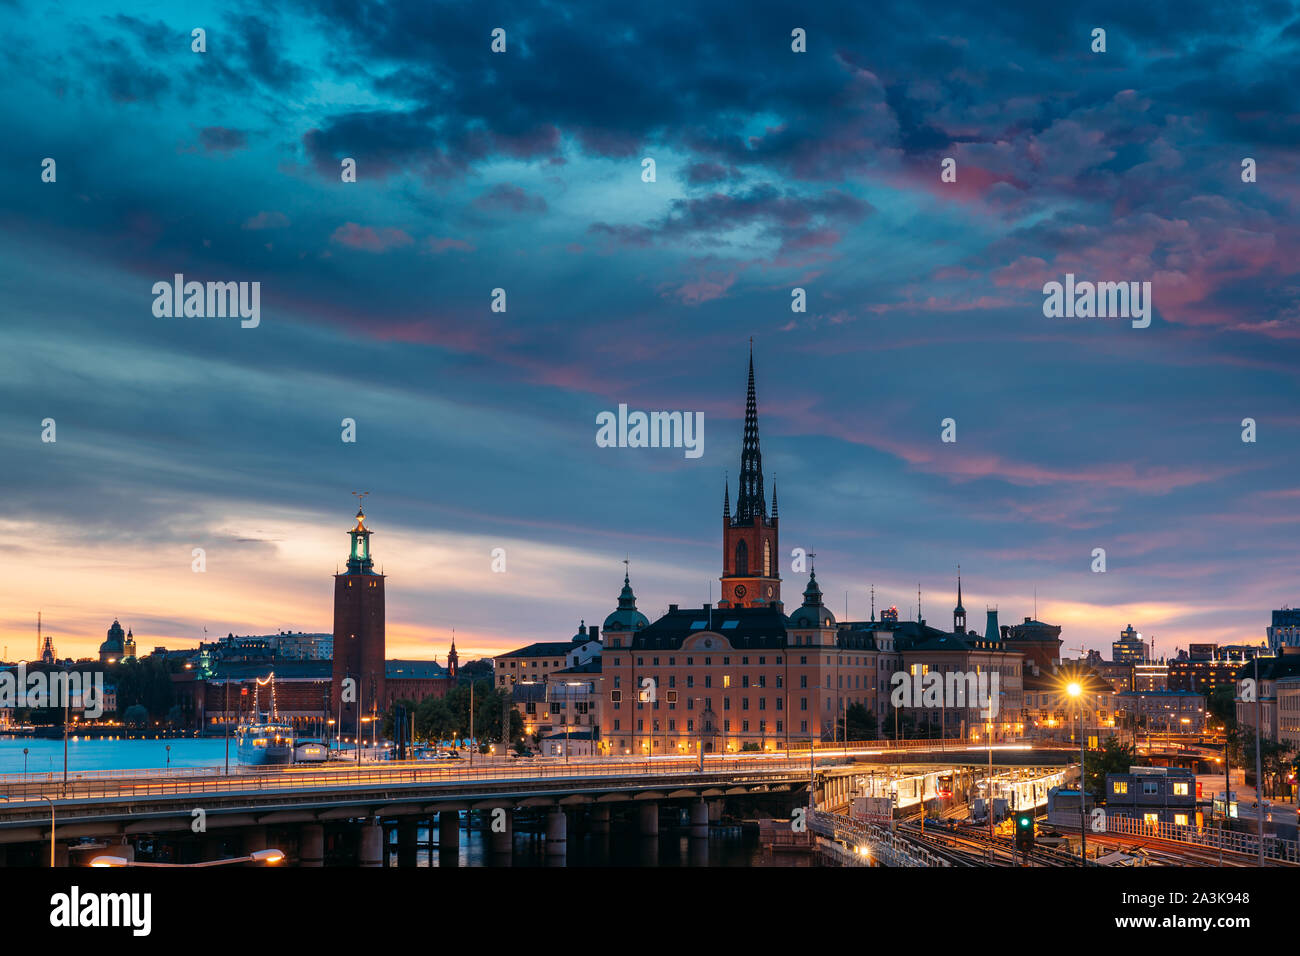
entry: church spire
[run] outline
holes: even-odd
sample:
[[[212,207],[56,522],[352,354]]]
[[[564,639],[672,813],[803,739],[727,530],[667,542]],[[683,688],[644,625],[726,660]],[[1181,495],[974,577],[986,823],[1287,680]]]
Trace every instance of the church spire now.
[[[957,565],[957,602],[954,611],[954,633],[959,634],[964,634],[966,630],[966,612],[963,606],[962,601],[960,565]]]
[[[736,514],[736,521],[747,521],[754,518],[765,518],[767,514],[759,443],[758,420],[756,404],[756,396],[751,339],[746,407],[741,467]]]
[[[724,497],[723,516],[725,520],[730,517],[729,484],[729,480],[724,476]]]

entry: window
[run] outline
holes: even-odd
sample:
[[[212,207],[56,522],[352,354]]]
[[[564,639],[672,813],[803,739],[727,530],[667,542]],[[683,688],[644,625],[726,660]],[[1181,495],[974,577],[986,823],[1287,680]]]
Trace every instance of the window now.
[[[1189,784],[1186,782],[1173,782],[1173,794],[1177,796],[1187,796],[1189,792]]]
[[[764,577],[771,577],[771,544],[770,539],[765,539],[763,550],[763,573]]]
[[[731,680],[730,675],[723,675],[723,689],[731,687]]]
[[[621,702],[621,690],[615,689],[611,691],[611,702],[616,703]]]
[[[807,675],[800,675],[800,689],[807,689]]]
[[[1157,794],[1159,790],[1158,781],[1152,780],[1143,780],[1143,795],[1153,795]]]
[[[807,711],[808,707],[808,697],[801,697],[801,711]]]
[[[748,558],[746,542],[742,539],[737,544],[735,549],[734,568],[734,575],[743,577],[748,575]]]
[[[1188,815],[1184,813],[1179,813],[1174,815],[1174,824],[1180,826],[1188,826]]]
[[[706,674],[704,678],[704,684],[705,688],[712,688],[711,679],[711,675]]]

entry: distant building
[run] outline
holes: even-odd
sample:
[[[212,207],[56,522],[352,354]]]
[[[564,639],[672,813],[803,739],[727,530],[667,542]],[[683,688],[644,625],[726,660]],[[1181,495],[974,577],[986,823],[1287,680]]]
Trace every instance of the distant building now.
[[[1134,690],[1134,674],[1135,664],[1131,662],[1113,662],[1101,661],[1090,665],[1095,673],[1104,680],[1111,684],[1116,693]]]
[[[1292,750],[1300,750],[1300,674],[1279,679],[1274,686],[1277,705],[1277,740]]]
[[[379,703],[388,699],[385,689],[385,576],[374,571],[370,540],[372,531],[366,527],[363,509],[359,507],[356,516],[356,524],[348,533],[352,541],[345,571],[335,575],[331,711],[342,727],[351,728],[363,716],[375,711]],[[345,682],[354,690],[355,694],[346,693]]]
[[[1116,663],[1147,663],[1150,659],[1149,651],[1141,636],[1130,624],[1121,632],[1120,639],[1112,643],[1112,661]]]
[[[1300,676],[1300,646],[1284,645],[1278,647],[1279,654],[1274,657],[1259,657],[1258,662],[1242,663],[1237,670],[1237,693],[1235,700],[1237,721],[1240,726],[1255,729],[1257,725],[1257,715],[1262,728],[1259,734],[1261,740],[1279,742],[1279,703],[1278,696],[1280,683],[1285,679]],[[1292,685],[1285,685],[1288,695]]]
[[[544,642],[534,643],[494,658],[495,685],[499,688],[506,688],[511,682],[528,679],[545,680],[550,673],[583,664],[600,656],[602,647],[597,626],[586,626],[584,621],[573,638],[566,642]]]
[[[1282,646],[1300,646],[1300,609],[1284,608],[1272,611],[1272,624],[1266,630],[1269,646],[1275,656]]]
[[[1199,733],[1205,731],[1206,711],[1206,700],[1201,694],[1187,691],[1158,690],[1154,691],[1132,691],[1116,694],[1117,719],[1125,726],[1145,729],[1150,732],[1173,733]]]
[[[1159,662],[1133,663],[1132,688],[1135,691],[1160,691],[1169,689],[1169,665],[1163,661]]]
[[[125,645],[127,636],[120,625],[119,621],[115,619],[107,632],[106,640],[99,646],[99,660],[101,664],[117,663],[123,659],[125,651]]]
[[[1171,661],[1168,666],[1168,689],[1173,690],[1191,691],[1207,696],[1224,687],[1235,687],[1236,674],[1241,665],[1241,660],[1229,660],[1203,656],[1202,647],[1215,648],[1215,645],[1191,645],[1187,659]]]
[[[1003,635],[1008,647],[1023,651],[1029,669],[1041,674],[1052,674],[1060,665],[1061,627],[1044,623],[1025,616],[1023,623],[1003,628]]]
[[[276,657],[281,660],[332,660],[334,638],[332,634],[324,633],[280,632],[271,639]]]
[[[526,735],[543,739],[558,731],[580,729],[589,730],[593,743],[601,739],[601,712],[602,645],[597,625],[586,626],[585,619],[569,642],[537,642],[494,659],[495,686],[511,694],[512,703],[523,719]],[[631,608],[635,614],[635,601],[632,597]]]

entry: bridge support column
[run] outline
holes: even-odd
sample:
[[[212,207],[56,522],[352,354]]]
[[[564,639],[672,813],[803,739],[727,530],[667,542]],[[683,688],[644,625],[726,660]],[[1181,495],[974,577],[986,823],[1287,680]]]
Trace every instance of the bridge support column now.
[[[440,853],[459,853],[459,835],[460,827],[459,812],[452,810],[443,810],[438,812],[439,846]]]
[[[507,807],[502,815],[502,823],[497,822],[498,816],[494,810],[488,814],[489,828],[490,833],[489,840],[490,849],[493,854],[513,854],[513,811]],[[498,826],[504,826],[499,832]]]
[[[715,799],[706,801],[708,809],[708,821],[712,824],[717,824],[721,822],[725,805],[723,800],[719,799]]]
[[[659,806],[657,801],[644,801],[639,803],[638,811],[639,833],[643,836],[657,836],[659,831],[658,827],[659,821]]]
[[[401,818],[397,825],[398,848],[398,866],[403,868],[416,866],[417,854],[418,821],[415,817]]]
[[[551,856],[561,856],[567,853],[567,818],[565,812],[562,808],[554,808],[547,813],[546,820],[546,855]]]
[[[302,867],[320,867],[324,865],[324,827],[320,824],[305,824],[300,828],[299,851],[299,862]]]
[[[591,832],[595,835],[609,835],[611,828],[611,813],[609,804],[596,804],[590,808],[590,824]]]
[[[698,839],[707,839],[709,833],[708,806],[702,798],[689,806],[690,820],[690,837]]]
[[[372,818],[361,824],[360,835],[360,867],[381,867],[383,863],[383,830],[377,818]]]

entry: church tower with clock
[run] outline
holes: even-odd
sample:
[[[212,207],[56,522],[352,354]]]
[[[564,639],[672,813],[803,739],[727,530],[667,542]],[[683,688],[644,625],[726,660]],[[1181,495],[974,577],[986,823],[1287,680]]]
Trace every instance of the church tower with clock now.
[[[723,526],[723,566],[720,607],[758,607],[781,603],[780,590],[777,493],[774,485],[770,517],[767,510],[760,452],[753,361],[751,347],[740,477],[735,512],[730,512],[729,483],[724,489]]]
[[[333,668],[331,694],[331,714],[339,721],[335,731],[340,738],[357,737],[359,725],[363,736],[368,728],[358,722],[360,718],[382,713],[385,699],[385,576],[374,572],[369,540],[372,531],[365,527],[363,509],[359,506],[355,526],[348,532],[352,541],[345,572],[335,574]],[[344,682],[352,679],[351,693],[344,694]]]

